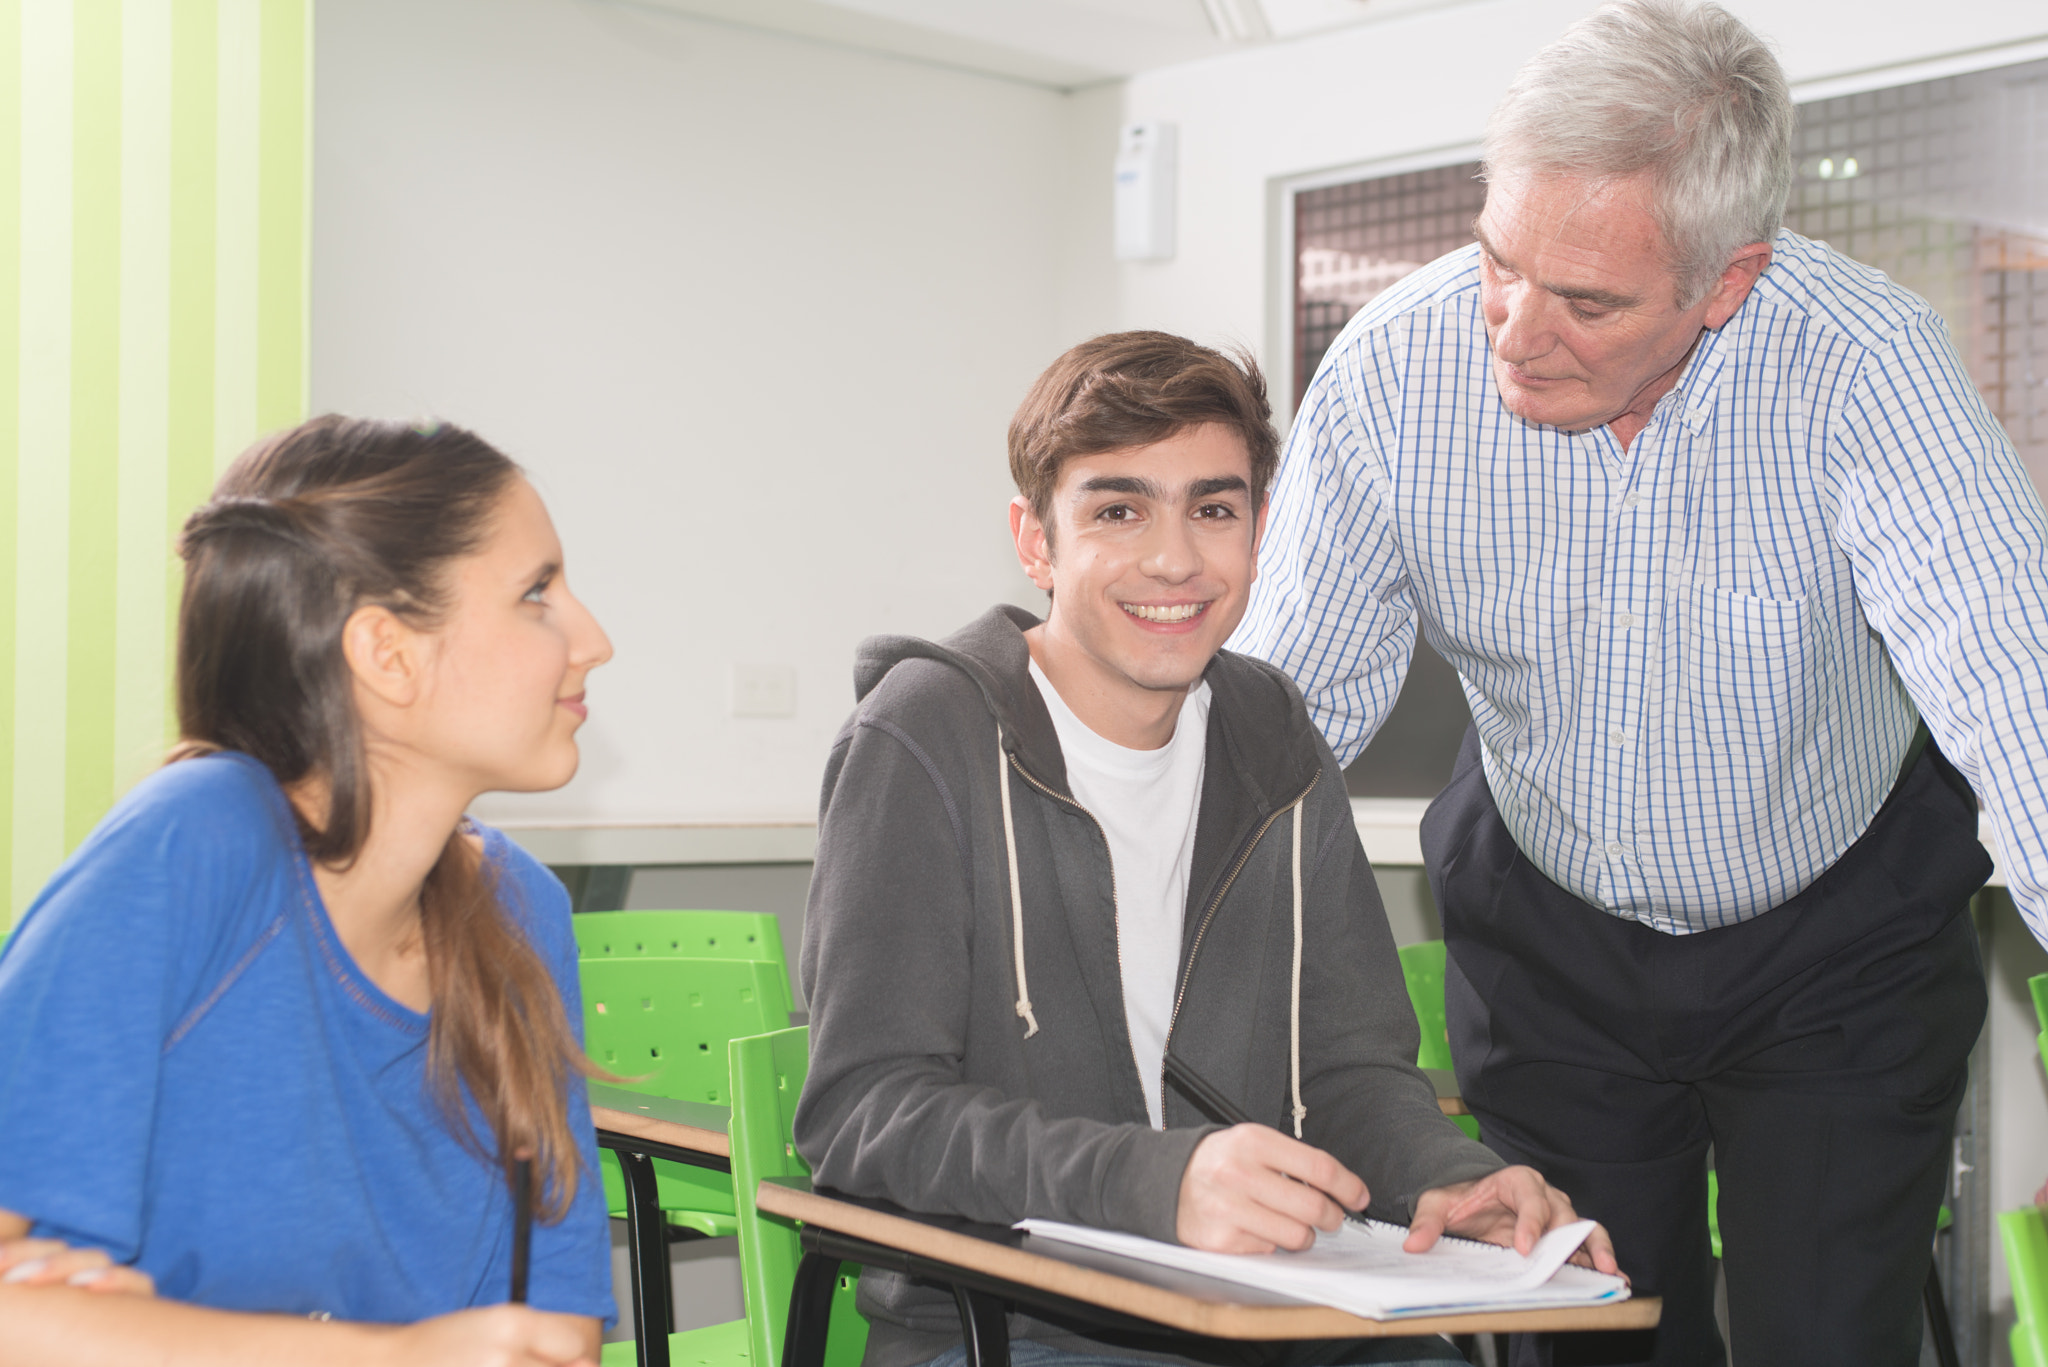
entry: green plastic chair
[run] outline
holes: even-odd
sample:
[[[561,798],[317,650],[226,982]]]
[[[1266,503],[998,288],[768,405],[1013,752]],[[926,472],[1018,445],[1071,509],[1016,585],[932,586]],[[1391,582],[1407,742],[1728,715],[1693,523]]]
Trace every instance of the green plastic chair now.
[[[808,1066],[808,1027],[797,1027],[729,1043],[734,1101],[730,1135],[734,1185],[740,1212],[739,1244],[753,1362],[780,1364],[797,1266],[803,1255],[800,1238],[793,1223],[757,1211],[754,1195],[762,1178],[809,1176],[809,1167],[794,1149],[793,1118]],[[843,1264],[834,1293],[825,1367],[859,1367],[869,1328],[855,1307],[858,1271]]]
[[[787,970],[787,962],[778,919],[771,913],[705,910],[659,911],[584,912],[572,918],[572,927],[581,958],[656,957],[703,959],[734,959],[772,963]]]
[[[787,1027],[791,1005],[787,972],[781,964],[737,959],[613,957],[580,960],[586,1051],[603,1069],[627,1077],[626,1087],[653,1095],[726,1105],[731,1103],[726,1043],[734,1037]],[[732,1236],[739,1231],[731,1181],[725,1174],[656,1159],[657,1198],[668,1221],[708,1237]],[[602,1151],[599,1164],[610,1214],[622,1217],[626,1208],[625,1189],[615,1156]]]
[[[754,1362],[779,1367],[797,1264],[803,1255],[795,1225],[759,1211],[753,1194],[764,1177],[809,1176],[793,1145],[794,1114],[808,1065],[808,1027],[799,1027],[731,1040],[727,1045],[732,1113],[729,1130],[746,1318],[669,1336],[673,1367],[743,1367]],[[834,1298],[826,1367],[858,1367],[865,1348],[867,1324],[854,1307],[858,1271],[843,1267]],[[638,1347],[630,1340],[604,1346],[600,1367],[633,1367]]]
[[[636,910],[577,914],[571,922],[581,958],[649,958],[732,959],[773,964],[782,972],[787,997],[787,961],[778,919],[771,913],[712,910]],[[728,1185],[714,1174],[657,1163],[657,1180],[665,1213],[672,1222],[712,1238],[737,1233]],[[600,1166],[610,1213],[623,1215],[625,1196],[615,1157],[605,1152]],[[755,1029],[782,1028],[788,1019],[785,1013]],[[781,1009],[786,1013],[794,1003],[786,1002]]]
[[[2037,1049],[2045,1068],[2048,1068],[2048,973],[2029,978],[2028,984],[2038,1021],[2043,1028],[2037,1036]]]
[[[1999,1214],[1997,1219],[2013,1291],[2016,1319],[2008,1339],[2015,1367],[2048,1367],[2048,1217],[2039,1206]]]
[[[1431,940],[1403,946],[1399,951],[1406,987],[1422,1036],[1416,1065],[1423,1068],[1448,1069],[1453,1066],[1448,1037],[1445,1002],[1446,949],[1443,940]],[[1468,1115],[1449,1117],[1469,1137],[1478,1140],[1477,1120]]]
[[[669,1335],[669,1360],[672,1367],[750,1367],[748,1320],[740,1319]],[[636,1340],[620,1340],[603,1345],[599,1356],[600,1367],[637,1367],[638,1357]]]
[[[2032,1206],[1998,1215],[1997,1220],[2013,1292],[2016,1318],[2009,1340],[2015,1367],[2048,1367],[2048,1211]],[[2048,1068],[2048,973],[2030,978],[2028,985],[2041,1029],[2036,1045],[2044,1066]]]

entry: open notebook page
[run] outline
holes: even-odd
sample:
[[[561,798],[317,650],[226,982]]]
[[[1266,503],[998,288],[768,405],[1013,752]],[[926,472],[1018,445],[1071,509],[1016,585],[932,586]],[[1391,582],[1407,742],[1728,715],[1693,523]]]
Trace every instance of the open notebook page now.
[[[1566,1263],[1595,1225],[1583,1220],[1548,1233],[1526,1258],[1509,1248],[1446,1237],[1428,1252],[1410,1255],[1400,1247],[1409,1232],[1403,1227],[1375,1221],[1347,1222],[1336,1232],[1319,1234],[1316,1244],[1304,1251],[1249,1256],[1206,1252],[1126,1234],[1040,1220],[1024,1220],[1015,1226],[1034,1236],[1101,1250],[1339,1308],[1368,1318],[1390,1319],[1468,1310],[1522,1308],[1618,1301],[1629,1296],[1625,1281]]]

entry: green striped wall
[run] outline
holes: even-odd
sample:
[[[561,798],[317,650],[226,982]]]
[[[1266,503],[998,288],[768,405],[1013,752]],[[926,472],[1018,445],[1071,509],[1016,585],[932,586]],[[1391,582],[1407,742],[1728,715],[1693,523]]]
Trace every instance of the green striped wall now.
[[[121,791],[155,766],[171,734],[170,661],[178,582],[171,538],[221,466],[258,434],[299,420],[305,413],[311,0],[0,0],[0,410],[0,887],[3,930]]]

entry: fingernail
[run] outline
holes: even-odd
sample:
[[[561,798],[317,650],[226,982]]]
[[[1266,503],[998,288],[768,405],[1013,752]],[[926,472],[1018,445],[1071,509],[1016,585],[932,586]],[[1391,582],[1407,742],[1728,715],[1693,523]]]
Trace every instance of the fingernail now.
[[[0,1277],[0,1283],[19,1283],[30,1279],[42,1272],[48,1265],[48,1258],[37,1258],[16,1266]]]
[[[67,1280],[67,1284],[73,1286],[87,1286],[98,1282],[106,1276],[111,1269],[107,1267],[95,1267],[81,1270],[71,1275]]]

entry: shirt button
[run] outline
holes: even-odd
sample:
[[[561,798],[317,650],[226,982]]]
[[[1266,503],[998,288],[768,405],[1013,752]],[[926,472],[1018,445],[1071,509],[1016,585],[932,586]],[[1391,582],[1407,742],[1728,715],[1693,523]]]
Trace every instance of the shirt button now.
[[[1625,510],[1633,510],[1642,502],[1642,494],[1632,491],[1626,495],[1622,501],[1622,505]]]
[[[1623,852],[1623,846],[1618,842],[1609,842],[1606,847],[1606,852],[1610,858],[1619,858]]]
[[[1633,627],[1637,621],[1633,613],[1623,612],[1618,615],[1617,621],[1619,626],[1625,630]]]
[[[1624,728],[1616,727],[1609,732],[1609,738],[1612,743],[1617,746],[1625,745],[1629,739],[1628,733]],[[1611,850],[1618,852],[1619,846],[1612,846]]]

